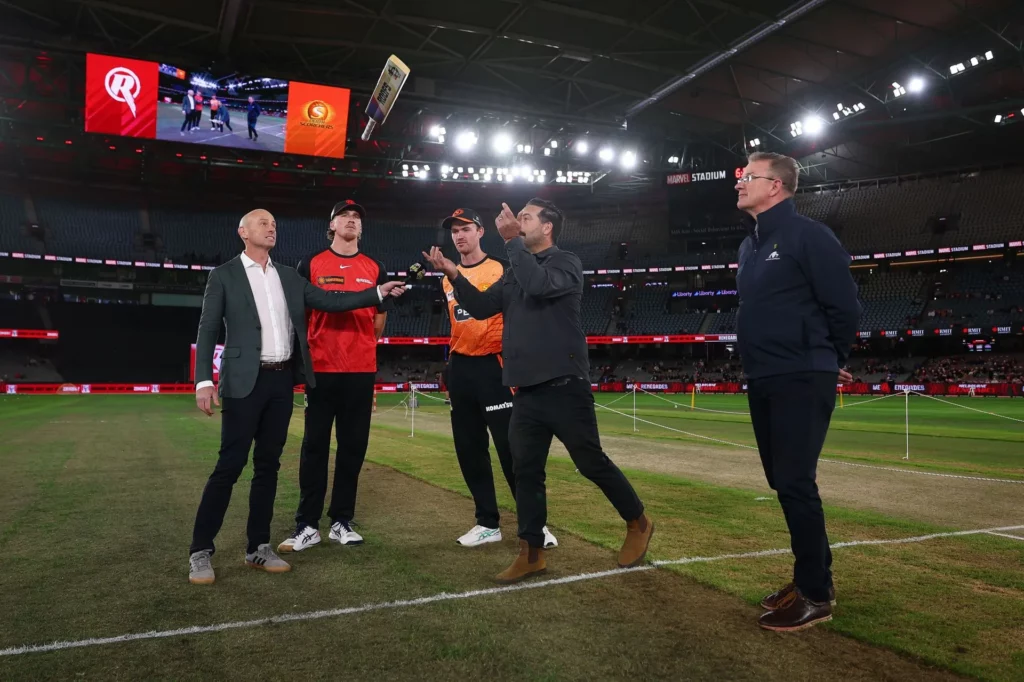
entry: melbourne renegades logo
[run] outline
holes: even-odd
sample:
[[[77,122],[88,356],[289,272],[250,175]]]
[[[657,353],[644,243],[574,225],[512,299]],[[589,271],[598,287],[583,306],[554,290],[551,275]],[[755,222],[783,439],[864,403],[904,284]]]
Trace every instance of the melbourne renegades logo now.
[[[126,103],[132,113],[133,117],[137,116],[136,100],[140,94],[141,86],[140,79],[133,71],[125,67],[115,67],[107,72],[104,80],[105,88],[109,96],[116,101]]]

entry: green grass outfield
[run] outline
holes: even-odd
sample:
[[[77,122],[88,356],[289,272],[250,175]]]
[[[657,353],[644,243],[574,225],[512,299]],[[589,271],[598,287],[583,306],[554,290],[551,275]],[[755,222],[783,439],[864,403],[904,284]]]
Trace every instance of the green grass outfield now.
[[[0,656],[0,679],[419,679],[758,679],[952,679],[956,674],[991,680],[1024,680],[1024,541],[985,533],[908,543],[835,549],[838,605],[834,622],[794,636],[758,631],[756,600],[787,581],[792,559],[784,555],[716,560],[524,590],[270,624],[36,653]],[[443,423],[447,407],[422,397],[422,427],[412,439],[401,396],[380,396],[356,514],[368,544],[359,548],[319,547],[294,557],[294,571],[278,577],[245,569],[242,563],[248,470],[238,485],[215,555],[218,583],[207,589],[187,584],[187,550],[196,504],[219,447],[219,419],[200,416],[190,396],[0,396],[0,461],[5,493],[0,499],[0,648],[200,626],[488,589],[514,553],[514,515],[504,514],[504,543],[471,550],[456,547],[453,540],[472,525],[472,512],[448,436],[429,430],[429,422]],[[638,469],[626,470],[658,525],[649,558],[716,557],[789,546],[782,515],[770,494]],[[1024,464],[1019,423],[911,397],[911,467],[1019,478]],[[623,526],[595,487],[575,473],[570,461],[553,457],[548,468],[550,520],[563,545],[549,554],[549,579],[612,569]],[[833,456],[905,467],[902,396],[839,411],[826,450]],[[889,516],[856,504],[827,507],[831,541],[891,540],[964,529]],[[754,442],[745,415],[693,412],[650,396],[639,396],[637,417],[673,428],[744,445]],[[642,423],[633,435],[632,396],[597,396],[629,416],[599,410],[602,433],[684,449],[706,441]],[[297,497],[297,455],[303,427],[297,409],[282,465],[273,531],[275,543],[288,534]],[[960,400],[960,404],[1024,419],[1024,401]],[[697,396],[698,407],[743,412],[742,397]],[[500,504],[512,508],[511,495],[499,486]],[[999,525],[1024,525],[1024,503],[1019,516]],[[983,498],[992,484],[977,482],[976,495]],[[934,505],[957,504],[939,494]],[[937,487],[944,480],[913,476]]]
[[[900,393],[880,400],[876,397],[847,397],[834,413],[824,451],[826,455],[847,461],[899,466],[941,472],[1004,477],[1024,479],[1024,399],[968,398],[941,398],[942,402],[913,394],[907,398]],[[717,444],[703,437],[749,446],[756,446],[744,395],[697,395],[691,411],[691,395],[638,394],[635,401],[636,415],[641,421],[635,423],[643,437],[678,440],[712,446]],[[597,409],[603,434],[633,435],[634,395],[598,393],[594,400],[610,409]],[[447,406],[427,394],[420,397],[419,409],[437,414],[447,413]],[[379,409],[389,409],[406,399],[402,394],[382,394],[378,396]],[[910,460],[904,460],[907,448],[907,411],[909,411]]]

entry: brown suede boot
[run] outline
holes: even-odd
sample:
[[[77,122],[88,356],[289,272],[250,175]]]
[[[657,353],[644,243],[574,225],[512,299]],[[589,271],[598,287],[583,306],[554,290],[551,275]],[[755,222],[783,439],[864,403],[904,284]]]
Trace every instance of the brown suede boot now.
[[[654,522],[644,513],[639,518],[627,523],[627,534],[618,558],[618,565],[623,568],[637,566],[642,562],[646,554],[654,529]]]
[[[546,569],[545,550],[541,548],[531,548],[525,540],[520,540],[520,551],[518,556],[508,568],[496,576],[496,581],[503,584],[513,584],[525,579],[545,573]]]

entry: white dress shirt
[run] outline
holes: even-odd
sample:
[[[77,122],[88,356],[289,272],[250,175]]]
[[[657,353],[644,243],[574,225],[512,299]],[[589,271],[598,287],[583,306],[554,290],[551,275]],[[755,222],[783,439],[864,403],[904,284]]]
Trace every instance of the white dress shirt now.
[[[283,362],[291,358],[294,328],[289,314],[281,280],[274,264],[268,259],[266,271],[243,252],[241,258],[254,298],[261,328],[261,362]],[[213,381],[204,381],[196,384],[196,390],[213,385]]]

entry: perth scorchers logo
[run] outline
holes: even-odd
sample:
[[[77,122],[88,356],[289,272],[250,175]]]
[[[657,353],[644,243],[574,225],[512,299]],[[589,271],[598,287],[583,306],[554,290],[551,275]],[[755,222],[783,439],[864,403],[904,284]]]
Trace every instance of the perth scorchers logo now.
[[[333,129],[334,127],[330,122],[332,115],[332,108],[328,103],[322,100],[311,100],[304,105],[303,110],[306,120],[300,122],[300,125],[328,129]]]

